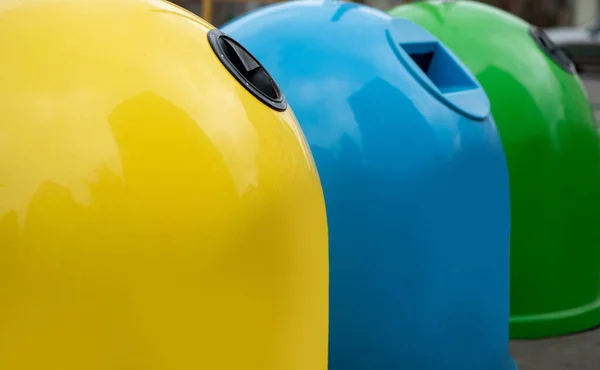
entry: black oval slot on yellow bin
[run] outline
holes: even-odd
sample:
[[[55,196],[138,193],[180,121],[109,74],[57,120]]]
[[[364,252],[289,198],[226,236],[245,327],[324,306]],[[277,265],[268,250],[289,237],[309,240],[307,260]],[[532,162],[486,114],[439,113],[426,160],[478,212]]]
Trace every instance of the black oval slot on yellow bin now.
[[[287,103],[280,89],[274,80],[262,65],[241,45],[229,36],[218,30],[214,29],[208,32],[208,40],[213,50],[226,69],[253,95],[262,102],[272,108],[279,111],[283,111],[287,109]]]

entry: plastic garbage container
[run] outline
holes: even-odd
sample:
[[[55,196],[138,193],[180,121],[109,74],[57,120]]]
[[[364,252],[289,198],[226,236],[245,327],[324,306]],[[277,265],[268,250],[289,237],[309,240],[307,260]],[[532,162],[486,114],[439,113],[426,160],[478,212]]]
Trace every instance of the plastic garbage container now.
[[[270,70],[293,108],[313,152],[325,194],[330,234],[330,335],[329,370],[378,370],[401,369],[440,370],[507,370],[513,366],[508,353],[509,215],[508,175],[501,142],[490,114],[489,100],[474,78],[444,45],[421,27],[362,5],[339,2],[298,1],[264,7],[224,26],[221,30],[234,36]]]
[[[488,94],[505,149],[510,176],[511,210],[511,338],[536,338],[580,331],[600,324],[600,197],[600,158],[599,141],[592,111],[584,89],[569,59],[555,47],[543,32],[511,14],[484,4],[468,1],[424,2],[404,5],[389,11],[393,15],[410,19],[425,27],[448,45],[474,73]]]
[[[100,370],[133,369],[290,370],[327,368],[328,312],[328,253],[325,205],[317,171],[300,128],[287,104],[260,64],[230,40],[224,40],[218,57],[207,40],[213,26],[168,2],[140,0],[5,0],[0,7],[0,248],[0,370]]]

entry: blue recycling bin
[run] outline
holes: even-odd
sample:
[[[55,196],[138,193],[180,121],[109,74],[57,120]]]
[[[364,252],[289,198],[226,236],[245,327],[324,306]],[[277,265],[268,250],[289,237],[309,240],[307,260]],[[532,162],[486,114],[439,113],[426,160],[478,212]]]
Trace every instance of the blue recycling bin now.
[[[264,7],[227,24],[221,30],[235,38],[266,66],[293,108],[312,151],[324,189],[330,233],[330,301],[329,370],[505,370],[515,368],[508,351],[509,292],[509,201],[508,176],[504,153],[485,92],[466,68],[442,43],[418,25],[362,5],[342,2],[296,1]]]

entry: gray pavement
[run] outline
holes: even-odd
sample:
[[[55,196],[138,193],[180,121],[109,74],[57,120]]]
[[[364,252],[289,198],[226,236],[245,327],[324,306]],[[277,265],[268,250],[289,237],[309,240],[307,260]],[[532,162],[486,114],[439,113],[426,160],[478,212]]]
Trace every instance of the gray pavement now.
[[[519,370],[600,370],[600,328],[582,333],[562,337],[530,341],[512,341],[510,347],[513,357],[519,366]]]
[[[531,341],[512,341],[510,346],[513,357],[519,366],[519,370],[600,370],[600,328],[578,334],[555,338]],[[600,123],[600,74],[583,76],[583,81],[588,93],[591,103],[595,110],[596,121]]]

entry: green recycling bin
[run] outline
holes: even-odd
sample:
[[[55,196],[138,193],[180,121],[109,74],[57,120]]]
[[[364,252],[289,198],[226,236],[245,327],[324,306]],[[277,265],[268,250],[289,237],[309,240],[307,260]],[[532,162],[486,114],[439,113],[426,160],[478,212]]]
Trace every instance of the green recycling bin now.
[[[571,61],[550,41],[543,31],[508,13],[488,5],[471,1],[429,1],[404,4],[391,10],[390,14],[411,20],[427,29],[447,45],[471,70],[487,92],[506,153],[510,179],[511,205],[511,338],[538,338],[576,332],[600,325],[600,145],[593,113],[584,89]]]

